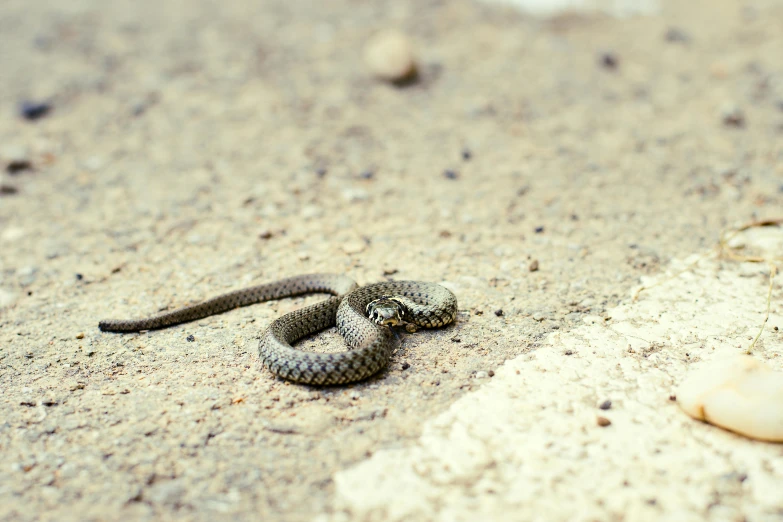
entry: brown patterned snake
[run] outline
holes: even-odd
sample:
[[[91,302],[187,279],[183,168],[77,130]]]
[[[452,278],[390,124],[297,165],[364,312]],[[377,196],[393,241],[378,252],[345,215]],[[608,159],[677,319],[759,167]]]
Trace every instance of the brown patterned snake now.
[[[390,326],[405,325],[408,331],[415,331],[416,327],[432,328],[444,326],[456,320],[457,300],[453,293],[444,287],[433,283],[413,281],[396,281],[377,283],[360,287],[347,276],[332,274],[309,274],[284,279],[224,294],[200,303],[139,320],[104,320],[99,323],[101,331],[128,332],[156,329],[191,321],[251,304],[303,294],[322,292],[333,294],[329,299],[287,314],[273,321],[261,337],[259,354],[265,366],[280,377],[306,384],[341,384],[365,379],[386,366],[392,353],[392,334]],[[314,353],[294,349],[290,343],[336,324],[350,351],[336,353]]]

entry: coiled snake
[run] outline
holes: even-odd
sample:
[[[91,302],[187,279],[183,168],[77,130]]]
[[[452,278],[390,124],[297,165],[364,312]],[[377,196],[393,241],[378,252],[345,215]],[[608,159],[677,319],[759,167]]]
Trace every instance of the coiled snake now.
[[[332,274],[309,274],[284,279],[224,294],[200,303],[139,320],[104,320],[99,322],[99,330],[113,332],[132,332],[162,328],[206,317],[251,304],[309,293],[329,293],[335,295],[326,300],[289,313],[273,321],[262,335],[259,347],[259,354],[264,365],[280,377],[302,383],[323,385],[349,383],[367,378],[386,366],[393,349],[391,326],[404,325],[408,331],[415,331],[416,327],[432,328],[444,326],[456,320],[457,300],[451,291],[437,284],[417,281],[394,281],[377,283],[360,287],[347,276]],[[297,350],[290,345],[297,340],[336,324],[350,351],[335,353],[316,353]]]

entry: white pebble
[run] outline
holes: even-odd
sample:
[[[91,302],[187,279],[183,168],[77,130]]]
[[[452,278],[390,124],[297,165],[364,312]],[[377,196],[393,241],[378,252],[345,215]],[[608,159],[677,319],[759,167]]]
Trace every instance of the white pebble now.
[[[488,378],[488,373],[485,371],[478,371],[477,373],[476,371],[475,378],[477,379],[481,379]]]
[[[362,252],[366,248],[366,243],[362,241],[355,240],[353,241],[349,241],[343,244],[341,249],[347,254],[354,254]]]
[[[708,363],[686,377],[677,392],[677,400],[681,408],[690,416],[755,439],[780,442],[783,440],[783,372],[775,372],[768,366],[750,356],[742,355],[719,360]]]
[[[413,77],[416,72],[416,64],[412,45],[407,37],[398,31],[388,30],[375,35],[365,46],[364,55],[366,64],[377,77],[389,81],[401,81]]]

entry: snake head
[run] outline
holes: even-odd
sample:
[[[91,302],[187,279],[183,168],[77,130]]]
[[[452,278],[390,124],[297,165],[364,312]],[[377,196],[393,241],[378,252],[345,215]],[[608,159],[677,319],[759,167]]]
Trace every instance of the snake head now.
[[[404,307],[397,301],[393,298],[384,296],[369,303],[366,308],[367,313],[370,320],[379,325],[386,326],[398,326],[408,324],[405,320],[406,313]]]

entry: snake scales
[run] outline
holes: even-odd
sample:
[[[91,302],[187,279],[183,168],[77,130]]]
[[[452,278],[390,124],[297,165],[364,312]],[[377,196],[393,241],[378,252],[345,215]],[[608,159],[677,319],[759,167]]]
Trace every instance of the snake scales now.
[[[187,322],[259,302],[310,293],[331,293],[333,297],[287,314],[273,321],[263,334],[259,346],[259,354],[265,366],[279,376],[296,382],[321,385],[346,383],[366,379],[387,365],[393,349],[391,325],[406,325],[409,332],[418,327],[432,328],[444,326],[456,320],[457,300],[452,292],[438,284],[415,281],[396,281],[376,283],[360,287],[347,276],[332,274],[309,274],[289,278],[227,293],[197,304],[139,320],[104,320],[99,323],[100,331],[131,332],[156,329]],[[290,345],[302,338],[336,324],[350,350],[338,353],[316,353],[297,350]]]

